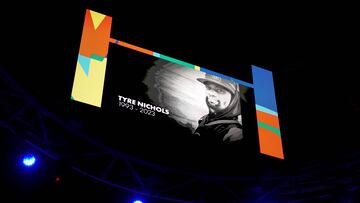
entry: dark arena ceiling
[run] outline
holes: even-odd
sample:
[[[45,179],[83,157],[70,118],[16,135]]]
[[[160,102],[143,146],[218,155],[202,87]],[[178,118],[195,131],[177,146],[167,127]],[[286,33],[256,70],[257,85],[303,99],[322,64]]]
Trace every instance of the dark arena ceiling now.
[[[217,9],[197,13],[195,9],[154,8],[150,7],[140,12],[137,6],[126,6],[119,2],[79,1],[75,4],[57,1],[36,5],[9,5],[2,7],[0,82],[1,184],[3,201],[54,202],[83,201],[100,202],[131,202],[136,198],[141,198],[144,203],[199,202],[229,203],[244,202],[360,202],[360,153],[357,139],[360,108],[355,58],[351,48],[356,33],[350,24],[351,16],[344,16],[344,23],[337,23],[332,15],[314,18],[316,11],[296,12],[292,9],[282,12],[281,17],[272,17],[271,12],[254,8],[238,11]],[[113,17],[112,36],[138,46],[147,48],[228,75],[245,74],[244,78],[251,83],[250,66],[255,65],[273,72],[283,147],[285,159],[281,160],[261,154],[257,146],[250,150],[224,149],[192,144],[178,138],[179,131],[175,132],[171,122],[159,125],[145,124],[149,117],[142,117],[127,126],[130,117],[120,117],[110,108],[97,108],[70,99],[86,8],[90,9]],[[39,165],[33,170],[24,171],[18,164],[19,156],[28,151],[39,155]],[[121,82],[128,93],[134,90],[130,80]],[[117,86],[119,81],[109,80],[104,83],[107,87]],[[157,130],[168,133],[165,138],[155,134]],[[115,52],[115,48],[110,46],[110,52]],[[127,74],[118,70],[117,74]],[[62,181],[54,181],[57,176]]]

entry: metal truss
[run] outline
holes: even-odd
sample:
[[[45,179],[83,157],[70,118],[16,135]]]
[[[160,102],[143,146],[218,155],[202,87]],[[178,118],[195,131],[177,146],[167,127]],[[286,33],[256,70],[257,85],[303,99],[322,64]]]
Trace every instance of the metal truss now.
[[[359,154],[354,154],[351,160],[344,160],[335,164],[329,162],[327,166],[310,163],[305,167],[299,169],[294,173],[281,176],[263,173],[256,176],[212,176],[191,172],[169,167],[139,158],[112,148],[100,142],[82,131],[80,126],[68,119],[62,118],[44,107],[12,78],[8,72],[0,67],[0,127],[10,134],[21,137],[31,146],[47,156],[55,160],[61,160],[68,164],[72,169],[82,175],[86,176],[104,184],[132,193],[155,199],[159,202],[199,203],[204,202],[264,202],[274,200],[315,200],[323,198],[330,198],[334,191],[341,187],[346,191],[340,194],[351,194],[359,191],[360,177],[360,163]]]

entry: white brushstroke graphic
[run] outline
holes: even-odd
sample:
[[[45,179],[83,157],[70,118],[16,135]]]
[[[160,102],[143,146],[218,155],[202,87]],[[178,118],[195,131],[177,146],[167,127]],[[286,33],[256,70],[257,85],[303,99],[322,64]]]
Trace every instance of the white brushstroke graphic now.
[[[170,112],[169,117],[176,120],[180,124],[193,130],[195,130],[198,125],[198,121],[203,115],[208,114],[208,109],[205,100],[205,89],[204,85],[196,80],[196,78],[204,78],[205,73],[198,71],[173,63],[162,60],[158,60],[153,67],[150,68],[145,78],[144,82],[148,87],[148,94],[151,100],[158,105],[168,109]]]

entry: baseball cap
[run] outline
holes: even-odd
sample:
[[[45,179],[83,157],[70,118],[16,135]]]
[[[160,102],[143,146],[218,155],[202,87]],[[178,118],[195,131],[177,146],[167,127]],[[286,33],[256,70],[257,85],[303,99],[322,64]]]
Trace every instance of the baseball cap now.
[[[226,89],[233,94],[234,94],[237,89],[236,87],[237,87],[236,83],[232,81],[227,80],[217,76],[206,73],[205,76],[205,78],[197,78],[198,81],[206,85],[206,83],[208,83],[210,82],[218,85]]]

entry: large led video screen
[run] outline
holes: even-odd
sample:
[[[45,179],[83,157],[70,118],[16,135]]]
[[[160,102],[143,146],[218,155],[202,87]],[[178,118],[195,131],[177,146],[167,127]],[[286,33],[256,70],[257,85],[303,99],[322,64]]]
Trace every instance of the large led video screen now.
[[[227,75],[177,59],[182,56],[170,56],[122,41],[111,33],[112,17],[90,10],[86,10],[85,18],[71,96],[72,100],[84,103],[90,107],[106,112],[112,117],[110,125],[117,126],[117,139],[122,141],[117,145],[123,149],[145,147],[149,151],[148,156],[154,156],[158,153],[168,154],[177,160],[188,159],[194,155],[199,160],[208,154],[220,154],[245,152],[245,156],[256,156],[253,154],[263,154],[280,159],[284,159],[272,72],[261,67],[251,66],[252,81],[247,82],[234,75]]]

